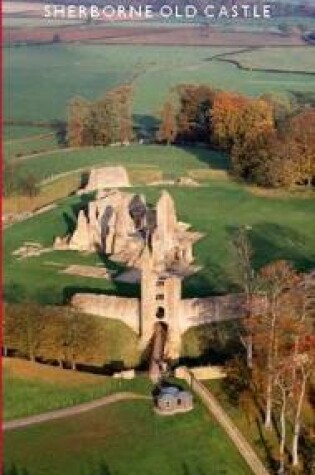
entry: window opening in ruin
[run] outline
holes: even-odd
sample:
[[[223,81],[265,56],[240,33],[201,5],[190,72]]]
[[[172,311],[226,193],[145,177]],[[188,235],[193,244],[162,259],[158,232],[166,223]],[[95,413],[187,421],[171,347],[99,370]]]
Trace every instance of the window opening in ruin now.
[[[165,280],[159,280],[156,282],[156,286],[159,287],[163,287],[165,284]]]
[[[159,319],[163,319],[165,316],[165,309],[163,307],[159,306],[156,313],[156,317]]]
[[[159,301],[164,300],[164,294],[157,294],[156,296],[156,300]]]

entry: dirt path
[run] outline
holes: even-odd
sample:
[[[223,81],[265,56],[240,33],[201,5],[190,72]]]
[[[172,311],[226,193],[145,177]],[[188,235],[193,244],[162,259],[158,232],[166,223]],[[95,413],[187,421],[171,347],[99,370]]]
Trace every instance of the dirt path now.
[[[70,416],[74,416],[97,408],[121,401],[139,399],[149,399],[149,396],[134,393],[122,392],[120,393],[116,393],[93,401],[80,404],[74,406],[39,414],[9,421],[3,423],[3,431],[11,430],[45,422]]]

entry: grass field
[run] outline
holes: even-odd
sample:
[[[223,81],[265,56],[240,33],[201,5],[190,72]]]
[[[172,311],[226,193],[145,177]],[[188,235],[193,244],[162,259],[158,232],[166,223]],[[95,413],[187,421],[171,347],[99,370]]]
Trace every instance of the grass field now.
[[[261,69],[261,70],[270,69],[288,71],[303,71],[315,74],[314,49],[311,45],[306,47],[292,47],[288,50],[288,54],[284,54],[284,49],[275,47],[271,48],[262,48],[258,50],[247,51],[242,53],[236,53],[231,55],[231,59],[237,61],[242,66],[246,68]]]
[[[186,173],[189,170],[198,168],[205,169],[211,168],[216,169],[226,169],[228,165],[228,157],[220,152],[210,151],[204,148],[191,148],[167,147],[155,145],[145,146],[137,145],[126,147],[106,147],[84,148],[76,150],[60,150],[47,154],[39,155],[33,158],[28,159],[20,163],[20,173],[32,173],[39,181],[50,179],[58,175],[76,170],[89,169],[94,166],[102,166],[119,164],[124,166],[129,170],[133,171],[135,179],[134,183],[137,183],[136,172],[154,168],[162,171],[165,178],[174,178]]]
[[[231,236],[236,227],[243,224],[253,227],[250,234],[255,253],[255,263],[257,267],[275,259],[288,259],[301,270],[313,268],[315,260],[314,247],[315,226],[313,218],[315,203],[311,198],[297,196],[290,194],[260,195],[253,190],[228,179],[209,175],[201,187],[189,188],[173,186],[168,188],[175,200],[180,220],[193,224],[193,228],[204,233],[205,237],[195,247],[196,262],[202,266],[202,271],[185,281],[184,296],[208,295],[235,290],[232,266],[233,256],[231,244]],[[138,295],[139,287],[129,284],[115,284],[110,281],[92,279],[58,273],[58,267],[47,264],[53,262],[65,266],[71,263],[84,264],[105,263],[99,255],[83,255],[76,252],[52,252],[41,256],[18,261],[10,254],[26,241],[39,241],[45,246],[51,246],[56,235],[63,235],[72,230],[78,210],[85,203],[82,197],[71,197],[61,202],[57,208],[28,220],[14,225],[4,232],[4,262],[5,294],[8,299],[34,299],[44,303],[54,303],[63,301],[78,291],[103,291],[133,296]],[[117,163],[124,164],[130,159],[132,163],[160,164],[160,168],[169,176],[184,175],[192,171],[209,172],[209,161],[220,172],[225,162],[224,157],[202,150],[195,155],[189,150],[183,151],[173,147],[139,147],[124,149],[125,154],[119,155],[120,150],[112,149],[113,155],[107,155],[114,161],[117,152]],[[34,163],[34,168],[42,179],[46,172],[39,166],[52,167],[65,166],[67,160],[72,161],[67,154],[63,162],[56,159],[52,162],[46,158],[37,159]],[[159,195],[161,187],[135,187],[134,192],[145,193],[148,201],[154,203]],[[76,157],[76,162],[87,159],[83,152]],[[99,150],[94,153],[99,156],[106,151]],[[108,260],[105,265],[114,266]]]
[[[79,188],[81,181],[81,173],[75,173],[70,176],[62,177],[44,185],[39,188],[39,192],[36,196],[32,197],[17,195],[3,198],[2,205],[4,214],[11,214],[9,213],[17,214],[25,212],[31,212],[50,204],[62,198],[64,198],[75,192]]]
[[[197,401],[192,412],[171,417],[161,417],[152,412],[152,401],[135,401],[119,403],[78,416],[5,433],[4,444],[6,475],[26,473],[30,475],[60,475],[66,471],[67,475],[193,475],[250,475],[250,471],[235,448],[201,405]],[[12,472],[13,464],[17,471]]]
[[[31,137],[27,137],[4,141],[4,156],[6,160],[11,159],[15,159],[25,155],[36,154],[61,147],[54,132],[50,133],[48,129],[48,131],[42,135]]]
[[[3,128],[3,138],[4,142],[8,143],[12,141],[19,140],[23,140],[26,138],[32,137],[45,134],[52,132],[50,128],[45,127],[33,126],[9,125],[5,124]]]
[[[66,115],[66,105],[68,100],[75,95],[82,95],[90,99],[98,97],[105,91],[124,82],[133,82],[135,89],[133,112],[137,124],[154,125],[162,104],[170,88],[180,83],[206,83],[215,87],[239,91],[248,95],[255,95],[271,91],[294,92],[312,92],[315,88],[315,77],[299,74],[285,75],[281,74],[239,70],[233,65],[211,59],[215,56],[230,51],[238,52],[241,48],[154,46],[141,46],[69,45],[60,45],[7,48],[4,55],[5,64],[4,93],[5,117],[17,120],[41,120],[64,119]],[[304,55],[308,55],[308,48],[301,48],[299,58],[302,63]],[[42,87],[38,88],[38,83],[33,78],[40,74]],[[268,55],[272,48],[268,48],[263,54]],[[289,51],[283,48],[283,56]]]
[[[96,375],[61,369],[14,358],[3,358],[3,386],[4,390],[3,397],[3,418],[8,420],[66,407],[96,399],[120,391],[129,391],[149,395],[151,388],[148,378],[140,376],[133,380],[120,380],[102,375]]]

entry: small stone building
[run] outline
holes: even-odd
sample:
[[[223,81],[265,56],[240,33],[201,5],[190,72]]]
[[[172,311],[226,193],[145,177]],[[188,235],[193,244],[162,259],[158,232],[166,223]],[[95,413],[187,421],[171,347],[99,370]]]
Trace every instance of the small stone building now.
[[[161,389],[160,393],[157,396],[155,402],[156,408],[156,412],[162,415],[171,415],[182,412],[187,412],[193,409],[193,398],[192,394],[188,391],[182,390],[174,386],[169,386]]]

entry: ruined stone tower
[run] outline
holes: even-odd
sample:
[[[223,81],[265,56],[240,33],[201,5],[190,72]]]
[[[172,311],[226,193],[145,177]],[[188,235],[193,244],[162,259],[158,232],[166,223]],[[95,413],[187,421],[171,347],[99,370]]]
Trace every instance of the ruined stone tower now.
[[[180,356],[181,338],[180,325],[181,277],[164,270],[156,269],[153,264],[153,256],[147,248],[144,257],[145,260],[141,276],[140,325],[139,331],[141,339],[141,345],[144,349],[149,343],[154,334],[154,330],[157,323],[162,323],[165,327],[167,331],[167,336],[166,345],[164,353],[166,357],[173,360]]]

